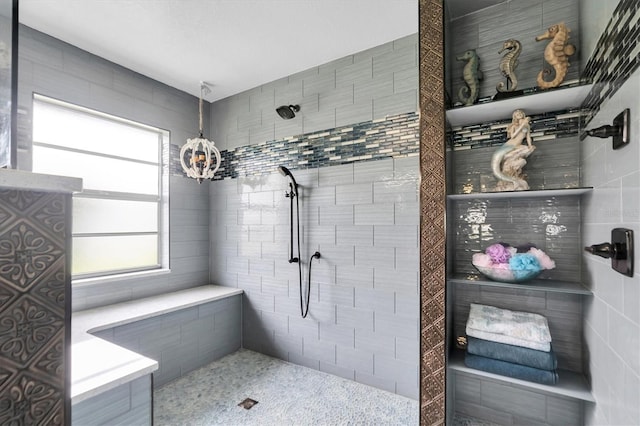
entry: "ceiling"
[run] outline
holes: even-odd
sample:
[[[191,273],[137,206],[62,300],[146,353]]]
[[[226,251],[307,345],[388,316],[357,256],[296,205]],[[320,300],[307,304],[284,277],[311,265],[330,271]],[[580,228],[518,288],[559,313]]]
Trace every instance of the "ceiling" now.
[[[413,33],[418,32],[418,0],[19,0],[19,19],[23,24],[171,86],[196,96],[200,96],[200,81],[211,84],[212,92],[205,97],[209,101],[224,98],[257,86]]]

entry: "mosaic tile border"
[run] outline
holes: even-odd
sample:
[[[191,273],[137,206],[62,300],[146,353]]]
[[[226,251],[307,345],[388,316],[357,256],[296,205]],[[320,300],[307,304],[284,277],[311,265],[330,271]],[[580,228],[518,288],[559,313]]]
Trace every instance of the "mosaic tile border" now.
[[[420,331],[420,425],[445,425],[446,340],[445,335],[445,240],[446,236],[445,227],[445,98],[444,75],[444,17],[443,0],[419,0],[419,88],[420,110],[420,171],[421,175],[420,190],[420,298],[421,302]]]
[[[585,112],[583,128],[587,125],[598,112],[603,102],[612,97],[640,65],[640,2],[636,0],[621,0],[613,13],[608,25],[601,35],[591,56],[585,67],[582,79],[587,82],[595,83],[593,89],[582,105]]]
[[[453,127],[448,134],[449,148],[455,151],[469,149],[490,147],[503,144],[507,140],[506,131],[507,126],[511,123],[510,119],[465,126]],[[534,142],[575,136],[579,136],[581,109],[572,109],[545,113],[530,116],[531,120],[531,135]]]
[[[415,111],[384,118],[286,138],[273,141],[266,141],[258,144],[242,146],[232,150],[221,150],[222,163],[213,180],[231,179],[243,176],[251,176],[273,172],[276,166],[283,165],[292,169],[304,169],[338,165],[362,161],[372,161],[388,158],[417,156],[419,152],[419,126],[418,115]],[[171,149],[172,162],[170,168],[172,175],[184,176],[180,166],[179,155],[180,147],[172,144]]]

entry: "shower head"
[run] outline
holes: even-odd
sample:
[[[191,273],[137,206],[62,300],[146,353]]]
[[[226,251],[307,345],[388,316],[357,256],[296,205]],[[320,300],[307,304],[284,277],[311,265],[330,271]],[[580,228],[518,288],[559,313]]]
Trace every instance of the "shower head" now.
[[[282,119],[291,119],[295,117],[295,112],[299,112],[301,110],[300,109],[299,105],[284,105],[277,108],[276,111]]]
[[[289,169],[284,166],[280,166],[279,165],[278,170],[283,176],[292,176],[292,174]]]
[[[289,169],[284,166],[280,166],[279,165],[278,170],[283,176],[288,177],[291,179],[294,193],[297,195],[298,194],[297,183],[293,175]]]

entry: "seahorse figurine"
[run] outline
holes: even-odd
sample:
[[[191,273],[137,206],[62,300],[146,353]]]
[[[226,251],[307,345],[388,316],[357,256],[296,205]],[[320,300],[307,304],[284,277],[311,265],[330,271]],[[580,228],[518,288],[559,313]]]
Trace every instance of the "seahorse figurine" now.
[[[517,88],[518,82],[517,78],[515,74],[515,70],[519,64],[518,60],[521,50],[521,44],[518,40],[510,39],[504,42],[502,48],[497,52],[500,54],[506,50],[507,52],[502,58],[499,65],[499,68],[503,76],[507,78],[507,85],[503,82],[499,82],[496,87],[498,92],[509,92],[513,91]],[[511,87],[508,86],[510,82]]]
[[[459,100],[466,106],[472,105],[477,101],[479,94],[479,82],[482,78],[482,73],[479,67],[479,58],[474,49],[465,51],[461,56],[456,57],[457,60],[462,61],[467,61],[463,69],[463,78],[466,84],[466,85],[460,88],[458,95]]]
[[[512,122],[507,128],[507,136],[509,139],[499,148],[494,153],[491,160],[491,166],[493,174],[499,181],[496,187],[495,191],[516,191],[529,189],[529,185],[524,178],[521,171],[526,164],[526,158],[535,150],[530,133],[530,118],[526,116],[523,110],[517,108],[512,115]],[[527,145],[522,144],[526,140]]]
[[[568,43],[570,29],[565,26],[564,22],[550,26],[545,33],[536,37],[536,41],[548,39],[552,39],[546,47],[544,53],[544,60],[555,69],[555,78],[551,81],[547,81],[543,78],[551,72],[548,70],[543,70],[538,73],[537,78],[537,84],[542,89],[556,87],[562,83],[566,75],[569,65],[568,57],[575,53],[575,46]]]

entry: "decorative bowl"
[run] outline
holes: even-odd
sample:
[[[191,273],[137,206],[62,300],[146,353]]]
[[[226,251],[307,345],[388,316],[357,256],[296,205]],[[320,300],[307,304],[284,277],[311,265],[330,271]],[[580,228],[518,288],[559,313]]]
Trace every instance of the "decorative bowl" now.
[[[509,269],[501,268],[484,267],[473,265],[480,273],[491,280],[500,282],[511,283],[522,283],[534,279],[539,276],[542,270],[523,270],[513,271]]]

